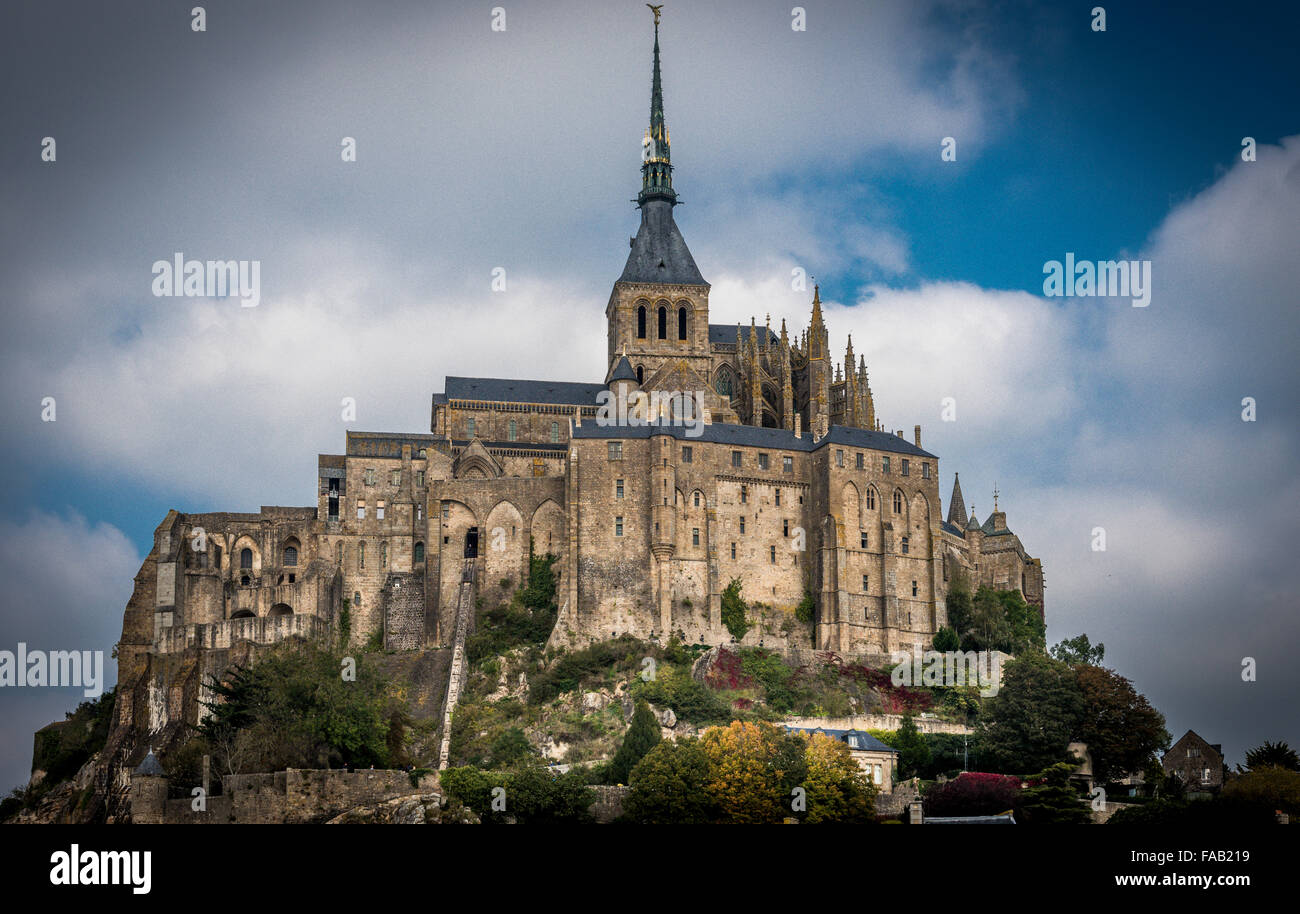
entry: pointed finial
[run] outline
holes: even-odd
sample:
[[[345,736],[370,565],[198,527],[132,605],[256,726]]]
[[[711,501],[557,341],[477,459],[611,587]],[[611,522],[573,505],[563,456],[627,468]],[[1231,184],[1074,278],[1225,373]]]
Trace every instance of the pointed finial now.
[[[994,507],[994,512],[997,512],[998,508],[998,501],[999,491],[996,482],[995,483],[993,491]]]
[[[647,3],[646,6],[652,10],[654,17],[654,23],[657,28],[660,22],[661,11],[663,7],[663,4],[655,5]]]

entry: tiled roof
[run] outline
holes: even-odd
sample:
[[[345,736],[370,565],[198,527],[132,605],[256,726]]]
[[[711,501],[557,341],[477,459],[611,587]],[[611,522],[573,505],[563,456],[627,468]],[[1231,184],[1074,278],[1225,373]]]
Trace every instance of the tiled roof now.
[[[641,224],[632,243],[628,259],[619,281],[626,282],[708,285],[700,273],[673,217],[672,204],[665,200],[648,200],[641,208]]]
[[[737,325],[710,323],[708,327],[710,343],[737,343]],[[779,342],[779,337],[776,333],[765,327],[758,330],[761,341],[762,329],[768,329],[769,337],[772,342]],[[748,328],[740,327],[741,341],[750,333]]]
[[[809,433],[798,439],[788,430],[727,423],[704,424],[701,435],[691,438],[687,426],[676,426],[667,422],[635,426],[600,425],[589,420],[574,428],[574,438],[634,439],[651,437],[657,434],[667,434],[688,442],[693,440],[806,452],[812,452],[832,444],[933,458],[934,456],[899,437],[888,433],[833,425],[828,435],[815,443]]]
[[[812,734],[820,733],[837,740],[849,743],[850,747],[863,751],[871,751],[897,753],[896,749],[888,746],[864,730],[792,727],[786,727],[787,732]],[[856,746],[849,740],[851,735],[856,741]]]

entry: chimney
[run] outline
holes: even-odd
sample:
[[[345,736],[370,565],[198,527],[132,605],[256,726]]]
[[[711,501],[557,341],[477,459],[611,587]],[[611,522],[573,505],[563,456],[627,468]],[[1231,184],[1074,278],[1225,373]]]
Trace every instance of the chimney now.
[[[895,431],[896,436],[901,439],[904,438],[903,430],[899,429]]]
[[[914,426],[914,440],[915,444],[918,448],[921,447],[921,426],[918,424]]]

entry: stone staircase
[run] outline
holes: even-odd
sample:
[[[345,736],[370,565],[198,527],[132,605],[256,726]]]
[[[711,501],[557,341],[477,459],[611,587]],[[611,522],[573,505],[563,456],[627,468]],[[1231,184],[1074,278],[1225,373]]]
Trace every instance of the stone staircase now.
[[[465,643],[475,611],[474,598],[474,560],[465,561],[459,592],[454,632],[453,651],[444,710],[438,769],[447,769],[449,756],[452,716],[460,695],[465,675]]]

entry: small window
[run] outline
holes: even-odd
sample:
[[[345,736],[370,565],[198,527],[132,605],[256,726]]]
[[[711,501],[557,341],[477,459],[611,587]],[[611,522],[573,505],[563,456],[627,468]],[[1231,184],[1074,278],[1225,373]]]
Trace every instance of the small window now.
[[[691,446],[682,446],[682,463],[691,463],[693,460],[693,452]]]
[[[731,451],[731,464],[733,468],[740,468],[742,465],[742,451]]]
[[[619,537],[623,536],[624,528],[624,520],[623,516],[617,516],[615,519],[615,535]]]
[[[658,308],[658,339],[662,340],[667,339],[667,309],[662,306]]]
[[[253,566],[253,554],[251,548],[245,548],[241,550],[240,557],[240,565],[241,569],[250,570]]]
[[[866,508],[870,510],[875,510],[876,504],[875,492],[874,488],[868,487],[866,491]]]
[[[747,503],[748,489],[747,485],[742,485],[740,492],[740,503]]]
[[[897,514],[902,512],[902,502],[901,491],[895,490],[893,497],[893,512]]]
[[[686,308],[682,307],[678,309],[678,339],[683,341],[687,339],[687,312]]]
[[[912,584],[912,596],[914,597],[918,596],[918,583],[915,579],[911,582]]]
[[[624,498],[624,479],[616,479],[616,489],[615,496],[618,500]]]
[[[376,509],[376,519],[383,520],[385,516],[385,503],[381,501],[377,504]]]
[[[901,459],[901,475],[906,476],[910,475],[909,463],[909,459]]]
[[[512,442],[517,441],[517,420],[511,418],[508,422],[508,440]]]
[[[608,459],[613,460],[620,460],[623,456],[623,441],[610,441],[607,445]]]
[[[784,473],[793,473],[793,458],[790,456],[782,456],[782,469]]]
[[[768,469],[768,454],[764,453],[760,453],[758,456],[758,464],[759,468],[764,470]]]
[[[775,502],[775,506],[781,506],[781,492],[779,488],[774,491]]]
[[[639,306],[637,313],[637,339],[646,339],[646,310],[645,306]]]
[[[356,516],[358,520],[364,520],[366,516],[366,508],[364,502],[358,501],[356,511]]]
[[[699,528],[692,528],[692,546],[700,546],[700,532]]]
[[[251,582],[249,575],[245,575],[241,577],[241,585],[245,586],[249,586]]]
[[[730,544],[730,556],[732,560],[736,559],[737,550],[735,541]]]
[[[930,464],[926,463],[922,463],[922,478],[927,480],[931,478]]]
[[[467,437],[473,439],[476,435],[476,419],[471,417],[467,419],[466,425]]]
[[[425,470],[416,471],[416,484],[418,488],[423,488],[425,485]]]
[[[287,546],[284,551],[284,565],[289,566],[296,566],[298,563],[298,551],[296,547],[292,546]]]
[[[441,507],[441,511],[442,519],[445,521],[449,519],[449,503],[443,502]]]
[[[427,449],[421,448],[418,453],[418,458],[422,460],[427,459]]]
[[[869,575],[863,573],[862,578],[862,587],[863,591],[867,591],[869,588]]]
[[[776,561],[776,548],[774,544],[769,547],[770,551],[770,563],[775,565]]]
[[[699,491],[696,491],[693,495],[693,507],[700,507],[701,501],[701,496]]]
[[[742,515],[739,520],[739,532],[743,535],[745,532],[745,519]]]
[[[864,531],[860,533],[860,549],[868,549],[868,533]]]
[[[789,535],[789,519],[783,519],[783,536],[788,537]]]
[[[425,562],[425,548],[423,542],[418,542],[415,544],[413,557],[415,563],[418,564]]]
[[[856,455],[856,469],[864,469],[864,454],[859,451]]]
[[[840,449],[836,449],[836,456],[835,460],[838,467],[844,467],[844,451]]]
[[[902,554],[909,554],[909,539],[906,535],[901,538],[901,548]]]
[[[391,471],[390,478],[390,485],[394,487],[400,486],[401,482],[401,469],[396,469]]]
[[[550,439],[551,443],[559,443],[559,425],[558,421],[551,421]]]
[[[376,483],[376,471],[372,468],[366,468],[364,475],[364,484],[367,486],[374,486]]]
[[[890,458],[887,456],[882,456],[882,473],[886,474],[890,474]]]

